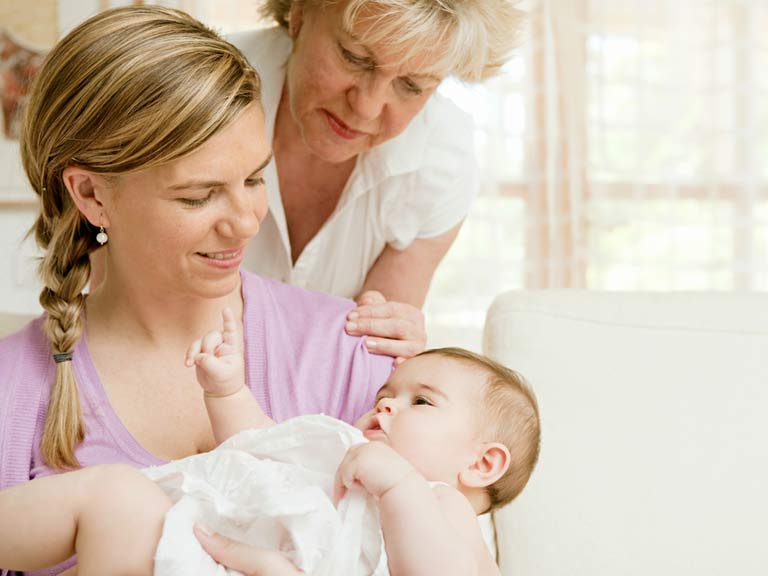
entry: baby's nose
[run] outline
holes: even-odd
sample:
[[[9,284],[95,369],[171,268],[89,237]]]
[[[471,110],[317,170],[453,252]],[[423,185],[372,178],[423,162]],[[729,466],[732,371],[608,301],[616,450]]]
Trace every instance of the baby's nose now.
[[[381,413],[382,412],[389,414],[394,414],[395,410],[394,402],[390,399],[385,398],[381,399],[377,405],[377,412]]]

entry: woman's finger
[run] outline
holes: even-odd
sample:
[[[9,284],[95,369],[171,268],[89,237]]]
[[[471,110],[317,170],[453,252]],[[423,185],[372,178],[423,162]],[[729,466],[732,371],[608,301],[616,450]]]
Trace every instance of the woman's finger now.
[[[355,300],[358,306],[376,304],[381,303],[385,303],[386,299],[381,292],[374,290],[370,290],[360,294]]]
[[[218,563],[228,568],[241,572],[247,576],[295,576],[303,574],[281,553],[277,551],[259,549],[230,539],[199,525],[195,525],[194,532],[206,552]]]
[[[373,354],[391,356],[397,359],[395,364],[398,365],[407,359],[415,356],[424,351],[425,347],[425,342],[420,340],[400,340],[374,337],[367,337],[365,341],[365,345],[369,352]]]

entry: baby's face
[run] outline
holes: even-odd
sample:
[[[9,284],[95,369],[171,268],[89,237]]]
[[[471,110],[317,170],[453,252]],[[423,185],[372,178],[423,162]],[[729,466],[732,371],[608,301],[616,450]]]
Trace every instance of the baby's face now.
[[[481,373],[462,362],[435,354],[410,359],[397,368],[378,394],[375,407],[358,420],[356,425],[370,441],[385,442],[406,459],[428,480],[445,482],[455,486],[458,473],[475,460],[480,439],[481,402],[484,394],[484,378]]]

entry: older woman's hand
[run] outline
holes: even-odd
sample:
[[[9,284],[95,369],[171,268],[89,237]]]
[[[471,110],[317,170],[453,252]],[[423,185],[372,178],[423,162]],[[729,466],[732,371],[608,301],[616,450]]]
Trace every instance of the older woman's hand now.
[[[394,356],[397,364],[422,352],[426,346],[426,333],[423,313],[413,305],[397,302],[389,302],[379,291],[366,291],[356,298],[358,306],[347,315],[346,333],[355,336],[367,335],[366,344],[369,351],[373,353]]]
[[[304,575],[304,572],[296,568],[293,563],[278,551],[260,549],[235,541],[216,533],[210,533],[197,524],[194,528],[194,533],[207,553],[218,563],[230,569],[236,570],[247,576],[297,576]]]

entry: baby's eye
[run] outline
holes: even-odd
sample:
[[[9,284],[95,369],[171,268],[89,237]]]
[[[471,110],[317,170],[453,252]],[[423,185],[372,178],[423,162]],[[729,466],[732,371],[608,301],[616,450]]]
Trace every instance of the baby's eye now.
[[[433,405],[431,401],[427,398],[422,396],[418,396],[414,399],[413,404],[416,405],[424,405],[431,406]]]

